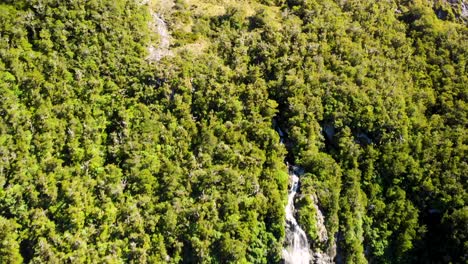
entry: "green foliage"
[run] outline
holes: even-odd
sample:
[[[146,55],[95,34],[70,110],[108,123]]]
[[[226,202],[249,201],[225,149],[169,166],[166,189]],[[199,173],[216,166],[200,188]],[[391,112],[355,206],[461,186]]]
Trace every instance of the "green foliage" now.
[[[15,220],[9,220],[3,217],[0,217],[0,260],[3,263],[22,263],[23,259],[20,253],[20,247],[18,237],[18,224],[13,221]]]
[[[152,2],[143,6],[136,1],[17,1],[7,0],[0,3],[0,263],[35,262],[39,263],[83,262],[184,263],[279,263],[285,233],[284,212],[288,188],[287,161],[304,167],[296,213],[308,236],[314,251],[332,252],[336,245],[339,260],[349,263],[467,262],[467,229],[467,85],[468,31],[459,6],[439,1],[272,1],[228,2],[180,1],[152,12],[163,14],[171,33],[172,55],[154,63],[146,59],[151,41],[160,38],[150,31]],[[319,241],[318,209],[323,213],[328,241]],[[272,124],[272,119],[286,133],[284,146]],[[200,12],[208,6],[218,11]]]

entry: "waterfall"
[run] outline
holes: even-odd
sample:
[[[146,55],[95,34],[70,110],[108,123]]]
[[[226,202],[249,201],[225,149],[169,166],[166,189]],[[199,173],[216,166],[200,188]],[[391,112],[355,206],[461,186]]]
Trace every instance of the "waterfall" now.
[[[299,174],[300,168],[293,166],[289,166],[290,173],[291,187],[288,196],[288,202],[286,208],[286,246],[283,250],[283,257],[286,264],[309,264],[311,260],[311,256],[309,246],[306,235],[303,229],[298,225],[297,221],[294,216],[295,210],[294,203],[294,199],[298,189],[299,185]]]
[[[288,195],[288,202],[285,209],[286,217],[286,234],[285,247],[282,252],[283,257],[285,264],[309,264],[312,258],[307,237],[303,229],[300,227],[295,218],[295,212],[294,199],[299,187],[299,177],[304,171],[299,167],[288,164],[287,163],[290,177],[290,184],[291,186]],[[274,124],[279,135],[281,144],[284,144],[284,139],[285,135],[276,123],[274,119]]]
[[[151,23],[150,22],[150,27],[153,31],[159,35],[160,39],[159,45],[156,47],[153,45],[149,45],[148,50],[149,54],[148,59],[154,61],[160,61],[163,57],[172,55],[170,48],[170,35],[168,30],[167,25],[163,19],[157,13],[150,11],[153,19]]]

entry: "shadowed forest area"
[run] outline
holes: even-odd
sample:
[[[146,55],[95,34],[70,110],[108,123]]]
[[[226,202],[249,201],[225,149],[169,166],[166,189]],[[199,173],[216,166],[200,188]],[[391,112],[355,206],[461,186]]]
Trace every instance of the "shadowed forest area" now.
[[[119,0],[0,0],[0,263],[280,263],[285,234],[285,217],[289,180],[286,161],[304,168],[296,204],[298,222],[306,234],[312,251],[328,254],[339,263],[466,263],[468,259],[468,105],[468,4],[464,1],[393,0],[383,1],[339,0],[172,0],[151,1]],[[285,144],[281,144],[277,129],[284,131]],[[322,213],[324,230],[318,222]]]

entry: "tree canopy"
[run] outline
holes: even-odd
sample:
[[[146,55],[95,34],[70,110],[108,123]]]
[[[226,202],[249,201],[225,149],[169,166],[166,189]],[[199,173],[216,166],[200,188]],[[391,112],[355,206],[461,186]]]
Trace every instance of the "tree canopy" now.
[[[467,70],[468,48],[467,4],[463,1],[256,0],[248,1],[177,0],[173,1],[97,0],[2,0],[0,6],[0,263],[85,263],[89,262],[130,263],[279,263],[285,235],[285,211],[289,179],[286,161],[304,167],[299,195],[296,200],[298,220],[306,232],[313,251],[336,252],[336,261],[350,263],[462,263],[468,261],[468,134],[468,77]],[[170,36],[170,51],[156,61],[149,53],[164,41],[156,27],[167,26]],[[323,211],[326,240],[318,227],[318,213]],[[276,127],[283,129],[287,141],[282,145]]]

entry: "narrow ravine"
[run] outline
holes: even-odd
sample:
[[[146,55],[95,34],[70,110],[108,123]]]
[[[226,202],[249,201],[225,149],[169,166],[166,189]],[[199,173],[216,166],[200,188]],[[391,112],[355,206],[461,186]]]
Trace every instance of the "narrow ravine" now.
[[[286,235],[285,244],[282,253],[285,264],[309,264],[312,258],[309,243],[305,232],[299,225],[295,217],[295,208],[294,201],[300,185],[300,176],[303,172],[302,168],[292,165],[287,162],[290,179],[290,187],[288,195],[288,202],[285,209],[286,217]],[[276,129],[280,137],[280,141],[283,145],[285,135],[281,129],[276,124]]]
[[[303,229],[300,227],[295,218],[295,212],[294,199],[297,193],[299,186],[299,176],[301,173],[301,168],[292,165],[288,165],[289,175],[290,175],[291,187],[289,191],[288,198],[288,203],[286,207],[286,234],[285,247],[282,252],[285,263],[290,264],[309,264],[311,260],[311,256],[309,244],[307,240],[307,237]]]

